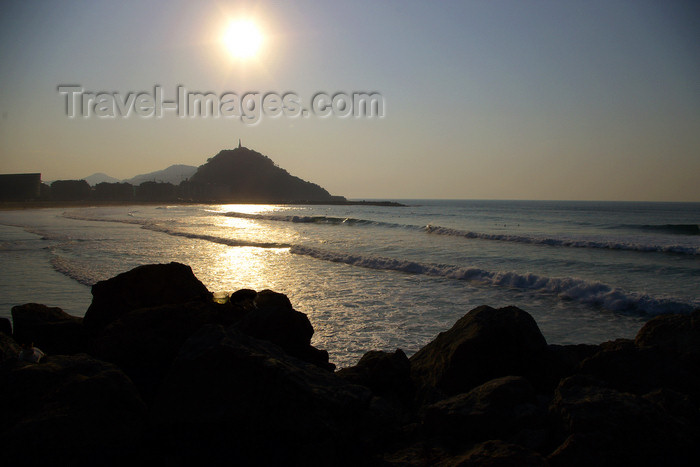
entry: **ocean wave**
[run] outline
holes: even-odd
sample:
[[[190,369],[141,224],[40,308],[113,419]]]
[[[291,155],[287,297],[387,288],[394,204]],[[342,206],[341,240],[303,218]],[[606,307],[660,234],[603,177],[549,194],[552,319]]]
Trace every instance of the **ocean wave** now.
[[[636,243],[632,242],[608,240],[591,240],[507,234],[493,234],[455,229],[433,225],[422,226],[384,222],[365,219],[336,217],[330,216],[310,216],[254,214],[235,212],[228,212],[223,215],[230,217],[284,222],[338,225],[369,226],[375,226],[407,229],[421,231],[431,234],[453,236],[477,239],[574,248],[589,248],[632,251],[641,252],[655,252],[672,253],[688,255],[700,255],[700,247],[676,244],[667,245]],[[691,225],[669,225],[667,226],[647,226],[652,229],[656,227],[674,229],[678,231],[692,232]]]
[[[193,239],[199,239],[229,246],[238,247],[279,248],[288,248],[292,245],[282,243],[272,242],[259,242],[235,239],[191,232],[187,232],[166,227],[159,223],[150,220],[128,219],[108,219],[74,215],[64,213],[64,217],[71,219],[78,220],[121,223],[136,225],[140,225],[142,229],[163,233],[168,235]],[[176,221],[168,222],[188,226],[193,226],[190,224],[184,224]]]
[[[60,241],[65,242],[72,241],[76,242],[93,241],[92,239],[87,239],[45,230],[38,227],[19,224],[3,223],[3,225],[19,228],[30,234],[38,236],[41,240],[48,241]]]
[[[108,279],[104,274],[100,274],[89,262],[70,259],[53,253],[50,260],[50,263],[54,270],[86,286],[91,286],[102,280]]]
[[[593,282],[571,277],[554,278],[528,273],[524,274],[513,272],[496,272],[474,267],[464,267],[440,264],[428,264],[382,257],[357,255],[335,252],[300,246],[291,246],[290,253],[307,256],[322,260],[372,269],[397,271],[407,273],[441,277],[450,279],[472,281],[495,286],[514,288],[539,293],[554,295],[563,300],[571,300],[612,311],[631,312],[653,315],[668,313],[690,313],[694,308],[700,307],[700,303],[686,303],[673,298],[655,298],[645,294],[630,292],[598,282]]]
[[[321,216],[276,215],[259,214],[255,214],[236,212],[227,212],[222,214],[227,217],[261,220],[266,220],[280,222],[320,224],[362,226],[379,226],[397,228],[420,228],[417,226],[413,226],[394,223],[347,217]]]
[[[187,232],[172,229],[155,224],[147,224],[142,227],[144,229],[163,233],[172,236],[183,237],[193,239],[198,239],[229,246],[238,247],[274,248],[290,248],[291,245],[282,243],[270,242],[259,242],[221,237],[210,235]]]
[[[655,252],[679,254],[693,256],[700,255],[700,246],[673,244],[668,245],[637,243],[625,241],[577,239],[505,234],[495,234],[455,229],[430,224],[422,226],[375,221],[364,219],[335,217],[331,216],[293,216],[254,214],[235,212],[223,213],[228,217],[269,220],[285,222],[342,225],[377,226],[408,229],[423,231],[430,234],[496,241],[575,248],[588,248],[644,252]],[[153,221],[137,219],[115,219],[97,218],[64,213],[63,216],[70,219],[91,221],[116,222],[146,226],[153,225]],[[666,228],[691,231],[692,224],[669,224],[660,226],[636,226],[662,229]]]
[[[73,220],[85,221],[94,222],[103,222],[118,223],[136,225],[145,225],[153,222],[152,221],[141,219],[134,218],[128,219],[106,218],[98,217],[94,217],[64,212],[62,215],[62,217]],[[127,214],[131,216],[131,213]]]
[[[689,246],[685,245],[665,245],[645,244],[615,241],[604,241],[584,240],[531,236],[503,234],[492,234],[461,230],[431,225],[429,224],[424,228],[427,233],[434,234],[469,238],[521,243],[578,248],[591,248],[634,251],[641,252],[654,252],[675,253],[689,255],[700,255],[700,247]]]

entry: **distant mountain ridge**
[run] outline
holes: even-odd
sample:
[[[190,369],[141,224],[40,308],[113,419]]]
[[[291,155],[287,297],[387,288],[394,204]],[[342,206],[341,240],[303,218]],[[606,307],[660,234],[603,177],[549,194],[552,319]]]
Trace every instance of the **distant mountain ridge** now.
[[[197,171],[198,167],[180,164],[170,166],[165,169],[135,176],[129,179],[122,180],[125,182],[135,185],[139,185],[144,182],[151,181],[163,183],[171,183],[176,185],[192,176]]]
[[[100,172],[91,175],[81,179],[88,182],[89,186],[94,186],[100,183],[116,183],[125,182],[137,186],[144,182],[151,181],[149,182],[170,183],[176,185],[192,176],[197,171],[198,167],[180,164],[170,166],[165,169],[144,174],[137,175],[128,179],[119,179]]]
[[[116,183],[121,181],[121,180],[110,176],[104,173],[96,173],[86,177],[82,178],[82,180],[85,180],[90,186],[94,186],[100,183]]]

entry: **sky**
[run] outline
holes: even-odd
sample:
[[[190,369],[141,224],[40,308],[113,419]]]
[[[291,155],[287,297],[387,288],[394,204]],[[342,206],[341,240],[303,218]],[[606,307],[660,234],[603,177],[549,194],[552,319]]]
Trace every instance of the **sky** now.
[[[700,7],[697,2],[629,0],[554,1],[478,0],[456,2],[394,1],[257,1],[36,1],[3,1],[0,17],[0,173],[41,172],[43,181],[82,178],[99,171],[123,179],[176,164],[200,165],[220,151],[242,145],[265,154],[291,173],[348,198],[386,198],[700,201]],[[255,22],[263,38],[258,54],[244,59],[232,56],[222,39],[230,22],[242,18]],[[321,100],[316,112],[311,104],[315,95],[334,95],[372,92],[382,100],[381,115],[345,115],[342,98],[334,108]],[[214,95],[219,116],[188,114],[193,108],[166,108],[156,115],[156,86],[162,102],[175,102],[180,88],[186,97],[199,92]],[[234,102],[246,96],[250,120]],[[273,96],[291,96],[292,104],[283,109]],[[89,95],[102,95],[98,113]],[[267,115],[262,102],[264,95],[272,95]],[[73,86],[76,91],[60,92],[59,86]],[[68,100],[78,103],[69,117]],[[220,104],[228,100],[226,115]]]

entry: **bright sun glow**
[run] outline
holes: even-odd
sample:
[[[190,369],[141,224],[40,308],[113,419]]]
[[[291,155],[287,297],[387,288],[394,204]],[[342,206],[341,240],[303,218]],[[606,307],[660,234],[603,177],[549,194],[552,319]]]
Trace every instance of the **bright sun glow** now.
[[[223,43],[229,51],[234,57],[243,59],[254,57],[258,52],[263,42],[263,36],[256,24],[252,21],[246,19],[242,19],[231,22],[226,29],[223,36]]]

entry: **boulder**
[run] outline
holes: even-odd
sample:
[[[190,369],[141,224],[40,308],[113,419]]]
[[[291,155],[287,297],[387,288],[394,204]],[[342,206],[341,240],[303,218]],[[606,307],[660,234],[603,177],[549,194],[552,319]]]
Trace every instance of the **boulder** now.
[[[71,354],[84,352],[87,334],[82,324],[83,319],[68,314],[58,307],[48,307],[44,305],[33,303],[29,303],[24,305],[14,306],[11,311],[13,320],[14,338],[20,344],[34,344],[48,354]]]
[[[92,288],[93,300],[85,315],[84,325],[91,330],[100,330],[124,314],[135,309],[177,304],[181,304],[193,301],[211,301],[212,295],[200,281],[195,277],[190,267],[176,262],[172,262],[168,264],[155,264],[140,266],[107,280],[96,283]]]
[[[68,356],[49,356],[39,364],[17,363],[0,371],[0,437],[3,461],[7,465],[112,465],[138,447],[142,439],[146,420],[146,409],[131,381],[116,367],[83,354]]]
[[[556,383],[552,389],[556,388],[560,380],[575,373],[578,369],[579,365],[587,358],[591,357],[601,350],[600,346],[587,344],[562,345],[550,344],[548,347],[550,356],[556,368],[552,368],[553,375],[556,379]]]
[[[472,310],[454,324],[451,329],[438,335],[435,339],[410,358],[412,376],[418,387],[429,388],[422,391],[424,395],[432,386],[448,396],[467,392],[477,386],[495,378],[512,375],[527,376],[540,373],[539,360],[547,351],[547,344],[532,316],[516,307],[508,307],[497,309],[486,306],[481,306]]]
[[[411,376],[411,369],[409,360],[400,348],[394,352],[372,351],[366,353],[359,361],[357,365],[339,370],[337,375],[349,382],[367,387],[376,395],[397,400],[405,405],[411,405],[415,391]]]
[[[264,290],[257,293],[253,300],[253,306],[238,322],[236,326],[239,331],[253,337],[271,342],[281,347],[289,354],[296,357],[315,364],[330,371],[334,370],[335,366],[329,363],[329,357],[327,352],[313,348],[310,343],[314,332],[313,328],[307,316],[303,313],[296,311],[286,295],[268,290]],[[242,303],[239,295],[233,303]]]
[[[545,458],[538,453],[518,445],[505,442],[501,440],[490,440],[485,442],[478,444],[463,455],[444,460],[437,465],[441,467],[546,467],[549,465]]]
[[[270,309],[293,310],[291,302],[286,295],[269,290],[266,289],[256,293],[253,301],[256,308],[262,310]]]
[[[373,424],[366,414],[372,395],[366,388],[349,384],[332,373],[290,356],[274,344],[249,337],[232,328],[225,329],[221,326],[207,325],[186,342],[174,363],[153,406],[153,424],[162,435],[158,440],[166,452],[173,451],[185,463],[191,462],[272,465],[303,465],[353,464],[367,459],[362,440],[373,437]]]
[[[653,347],[663,353],[683,360],[700,368],[700,309],[689,315],[671,314],[658,316],[647,322],[640,330],[635,339],[635,343],[639,348]]]
[[[11,336],[4,333],[0,333],[0,364],[1,364],[7,361],[16,361],[20,353],[21,349]]]
[[[306,315],[293,309],[291,303],[286,295],[266,290],[257,293],[253,301],[254,307],[237,323],[237,328],[242,332],[253,337],[273,342],[288,351],[303,348],[310,344],[314,331]]]
[[[668,388],[700,398],[700,375],[685,365],[679,360],[652,347],[639,348],[633,341],[625,339],[618,340],[601,344],[598,352],[582,361],[577,371],[580,374],[590,375],[604,382],[609,386],[623,392],[629,392],[640,395],[661,388]]]
[[[229,298],[229,302],[237,304],[249,304],[250,306],[254,306],[254,301],[256,297],[258,292],[254,290],[250,289],[241,289],[232,293]]]
[[[0,333],[3,333],[9,336],[13,335],[12,334],[12,327],[9,319],[8,319],[4,317],[0,317]]]
[[[641,397],[653,403],[667,413],[690,426],[700,428],[700,403],[696,400],[686,394],[680,393],[668,388],[662,388],[649,392]]]
[[[147,402],[150,402],[162,379],[180,350],[184,342],[205,324],[218,324],[229,326],[241,318],[240,310],[228,304],[223,305],[210,301],[199,301],[182,304],[165,305],[148,308],[141,308],[122,315],[96,334],[89,343],[90,354],[119,366],[134,382]]]
[[[440,438],[452,446],[459,445],[468,445],[474,442],[492,439],[505,439],[534,424],[546,414],[546,410],[538,408],[538,404],[534,389],[526,379],[514,375],[495,379],[481,385],[464,394],[457,395],[426,407],[423,412],[423,424],[427,433]]]
[[[690,426],[672,415],[648,398],[618,391],[589,376],[577,375],[562,380],[555,392],[555,396],[550,406],[550,413],[563,434],[563,442],[549,457],[550,463],[555,466],[599,465],[604,466],[627,465],[694,465],[700,455],[700,450],[697,444],[699,434],[697,426]]]

